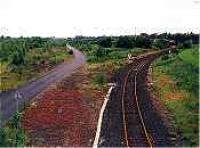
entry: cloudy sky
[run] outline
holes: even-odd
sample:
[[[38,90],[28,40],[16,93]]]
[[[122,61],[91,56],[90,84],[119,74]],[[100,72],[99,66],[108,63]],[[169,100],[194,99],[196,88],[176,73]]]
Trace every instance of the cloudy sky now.
[[[200,0],[0,0],[0,34],[14,36],[50,36],[63,37],[79,35],[88,35],[92,36],[103,35],[119,35],[132,34],[144,32],[150,33],[171,32],[189,32],[191,31],[199,33],[200,29]]]

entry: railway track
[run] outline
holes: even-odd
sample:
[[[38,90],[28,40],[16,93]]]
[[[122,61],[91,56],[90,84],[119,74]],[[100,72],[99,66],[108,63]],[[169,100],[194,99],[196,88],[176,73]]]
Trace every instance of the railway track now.
[[[154,141],[152,137],[150,132],[146,126],[145,121],[143,117],[143,113],[142,108],[140,105],[138,96],[137,95],[137,78],[138,74],[142,71],[144,67],[151,63],[152,58],[153,60],[153,55],[148,58],[145,57],[138,61],[139,62],[137,66],[129,69],[127,74],[125,77],[124,83],[122,89],[121,101],[122,107],[123,127],[124,139],[123,139],[126,146],[129,147],[138,146],[136,147],[144,146],[153,147],[154,145]],[[129,93],[131,92],[127,90],[131,88],[133,90],[132,94]]]
[[[167,128],[161,119],[159,114],[153,105],[150,98],[150,94],[147,88],[147,81],[146,81],[148,69],[153,60],[159,56],[168,53],[168,49],[161,52],[148,53],[148,54],[135,58],[133,63],[128,65],[123,68],[118,72],[113,80],[117,85],[111,94],[106,108],[104,113],[101,132],[98,144],[99,147],[105,147],[109,146],[114,147],[147,147],[168,146],[172,146],[168,132]]]

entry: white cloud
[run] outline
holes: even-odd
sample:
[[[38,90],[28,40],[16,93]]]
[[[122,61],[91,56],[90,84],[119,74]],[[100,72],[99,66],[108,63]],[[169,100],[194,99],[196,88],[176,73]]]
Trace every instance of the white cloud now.
[[[160,32],[167,31],[176,32],[199,31],[200,22],[198,19],[200,12],[200,4],[195,1],[189,0],[116,0],[0,0],[0,33],[13,36],[18,36],[22,35],[27,36],[32,36],[36,35],[45,36],[72,36],[80,34],[87,35],[101,35],[105,34],[109,35],[130,34],[134,34],[135,26],[137,32]]]

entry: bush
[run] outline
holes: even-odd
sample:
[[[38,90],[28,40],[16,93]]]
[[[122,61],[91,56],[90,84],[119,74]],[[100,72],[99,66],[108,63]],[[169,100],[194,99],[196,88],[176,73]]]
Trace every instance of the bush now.
[[[112,41],[111,37],[102,37],[97,41],[99,45],[103,47],[108,48],[112,46]]]
[[[87,59],[88,62],[96,62],[97,61],[97,57],[95,56],[88,56]]]
[[[131,37],[125,36],[120,36],[117,41],[116,43],[116,47],[119,48],[132,48],[134,44],[133,39]]]
[[[95,55],[97,58],[101,58],[106,56],[106,52],[105,48],[99,47],[97,47]]]
[[[168,42],[166,40],[160,39],[155,39],[153,42],[152,47],[156,49],[164,49],[168,47]]]
[[[169,59],[169,56],[167,55],[163,55],[165,56],[161,56],[163,57],[160,59],[165,60]]]
[[[100,74],[96,75],[96,77],[94,78],[94,82],[98,85],[101,86],[105,85],[105,84],[107,81],[106,76],[102,74]]]
[[[185,42],[184,40],[183,47],[186,48],[192,48],[192,40],[186,40]]]
[[[25,144],[25,140],[26,136],[24,132],[24,130],[19,127],[19,123],[21,118],[21,114],[17,113],[16,113],[13,118],[10,122],[10,126],[3,128],[0,129],[0,147],[9,147],[20,146],[24,146]]]
[[[20,49],[16,51],[15,52],[13,56],[11,64],[17,65],[21,65],[25,63],[25,56],[23,50]]]

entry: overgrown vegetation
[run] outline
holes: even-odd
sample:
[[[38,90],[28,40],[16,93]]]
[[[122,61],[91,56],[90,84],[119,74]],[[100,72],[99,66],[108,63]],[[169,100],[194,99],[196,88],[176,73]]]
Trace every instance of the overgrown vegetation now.
[[[95,83],[96,84],[100,87],[104,86],[106,84],[107,80],[105,75],[103,74],[98,74],[94,77],[94,81]]]
[[[66,41],[64,39],[48,38],[42,38],[38,37],[26,38],[21,37],[19,38],[1,37],[0,40],[0,62],[1,66],[0,71],[0,76],[1,82],[0,89],[2,90],[6,90],[14,88],[25,83],[34,77],[37,77],[41,75],[47,71],[56,64],[61,62],[68,58],[69,58],[69,54],[67,52],[65,48]]]
[[[21,127],[20,123],[21,118],[21,114],[20,113],[16,113],[13,117],[13,118],[6,126],[6,127],[0,129],[0,146],[3,147],[21,147],[25,146],[26,135],[24,131]]]
[[[197,146],[199,141],[199,116],[198,112],[199,106],[199,63],[198,65],[199,55],[198,46],[195,46],[191,49],[185,49],[177,55],[171,55],[166,59],[161,58],[154,63],[154,78],[153,76],[155,82],[154,89],[161,95],[161,99],[166,105],[174,116],[175,122],[175,128],[181,130],[183,137],[184,146]]]

